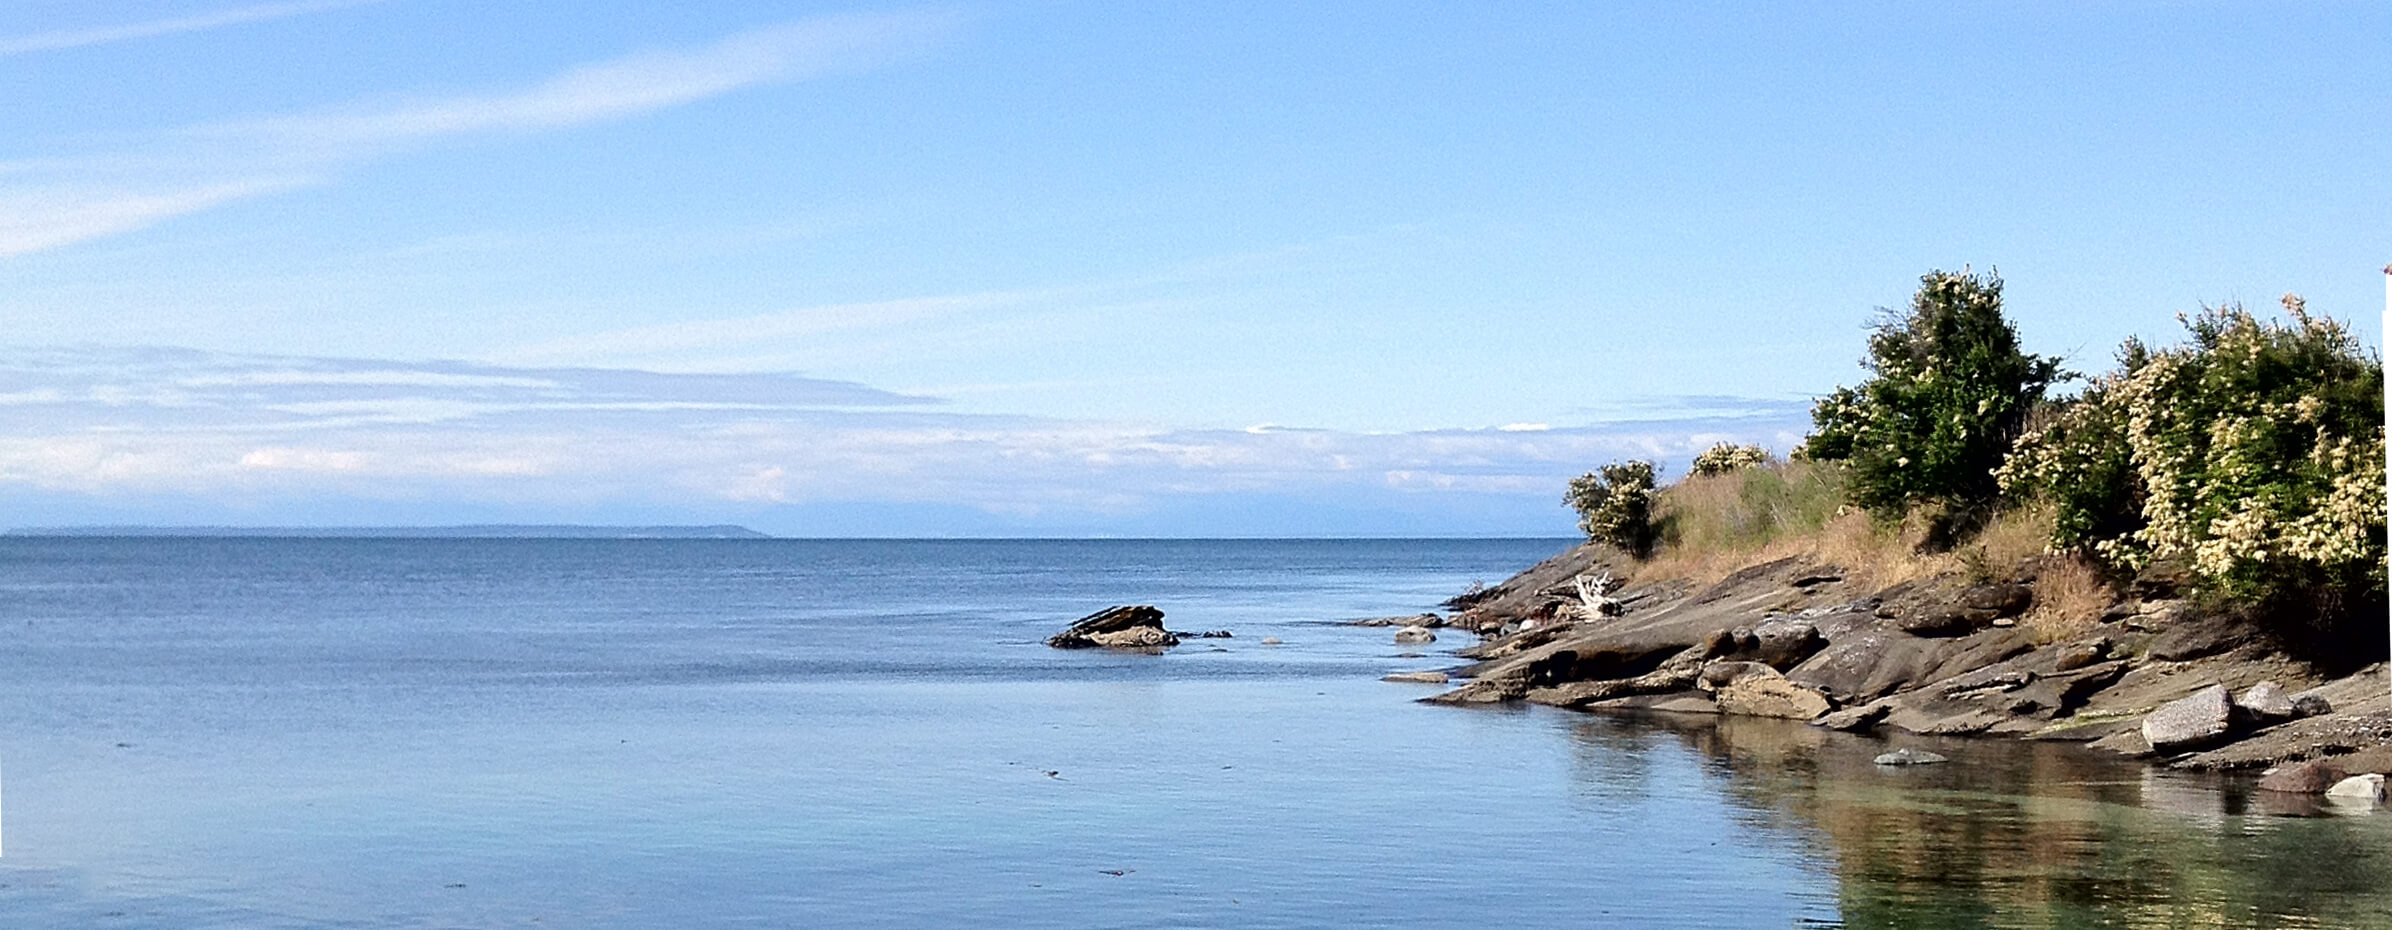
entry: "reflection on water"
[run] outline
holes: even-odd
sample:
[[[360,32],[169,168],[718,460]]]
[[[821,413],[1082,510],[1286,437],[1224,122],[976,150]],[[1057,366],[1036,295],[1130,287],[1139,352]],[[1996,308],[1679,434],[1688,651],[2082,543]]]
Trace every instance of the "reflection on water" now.
[[[1641,780],[1630,768],[1650,762],[1656,740],[1674,740],[1706,761],[1726,796],[1760,827],[1806,837],[1836,878],[1843,926],[1854,928],[2145,928],[2392,927],[2392,816],[2377,810],[2339,817],[2309,799],[2280,798],[2231,780],[2158,771],[2068,745],[1900,737],[1876,741],[1774,719],[1592,717],[1575,726],[1582,789],[1593,794],[1633,790]],[[1952,757],[1951,764],[1900,768],[1875,766],[1873,756],[1896,745],[1918,745]]]

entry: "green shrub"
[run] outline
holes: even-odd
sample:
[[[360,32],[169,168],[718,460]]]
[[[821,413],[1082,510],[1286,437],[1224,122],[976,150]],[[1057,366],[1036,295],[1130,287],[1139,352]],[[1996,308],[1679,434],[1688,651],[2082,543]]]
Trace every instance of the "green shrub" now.
[[[1768,459],[1767,451],[1757,445],[1738,445],[1722,442],[1697,455],[1693,460],[1690,471],[1690,476],[1713,476],[1766,463]]]
[[[2135,569],[2156,558],[2184,558],[2215,592],[2239,601],[2316,609],[2332,617],[2384,596],[2386,502],[2381,360],[2364,351],[2344,323],[2309,315],[2298,297],[2285,298],[2289,324],[2261,321],[2238,306],[2210,309],[2184,320],[2191,339],[2184,346],[2153,352],[2130,342],[2118,369],[2024,440],[2002,474],[2005,485],[2052,500],[2060,513],[2054,545],[2092,552],[2116,567]]]
[[[1581,515],[1579,526],[1590,539],[1610,544],[1637,558],[1649,555],[1654,536],[1651,515],[1655,471],[1652,463],[1640,460],[1612,463],[1574,479],[1569,483],[1564,502]]]
[[[1870,337],[1864,366],[1872,375],[1856,388],[1840,388],[1813,407],[1816,430],[1802,449],[1805,459],[1849,462],[1851,500],[1883,517],[1897,517],[1925,503],[1944,514],[1983,512],[2000,493],[1994,474],[2046,387],[2061,376],[2057,360],[2021,352],[2015,330],[2002,314],[2000,278],[1938,271],[1926,274],[1906,314],[1889,312]]]

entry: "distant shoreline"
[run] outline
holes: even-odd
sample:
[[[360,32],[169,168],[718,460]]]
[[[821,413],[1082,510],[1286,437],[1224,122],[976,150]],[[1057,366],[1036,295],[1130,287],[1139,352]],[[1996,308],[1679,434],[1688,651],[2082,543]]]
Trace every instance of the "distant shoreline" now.
[[[480,524],[445,526],[326,527],[160,526],[133,525],[14,528],[0,534],[9,537],[133,538],[316,538],[339,539],[374,538],[405,539],[772,539],[770,535],[737,525],[659,526],[540,525]]]

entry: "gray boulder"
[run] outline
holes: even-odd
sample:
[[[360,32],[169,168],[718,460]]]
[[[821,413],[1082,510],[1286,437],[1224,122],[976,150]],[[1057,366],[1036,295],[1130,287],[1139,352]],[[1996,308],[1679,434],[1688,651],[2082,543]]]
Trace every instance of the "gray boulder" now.
[[[1903,748],[1876,756],[1873,764],[1888,766],[1936,764],[1949,762],[1948,758],[1940,754],[1912,748]]]
[[[1099,647],[1152,649],[1177,645],[1178,637],[1162,627],[1163,612],[1152,605],[1115,606],[1088,615],[1047,640],[1048,646],[1067,649]]]
[[[2199,748],[2217,742],[2227,736],[2233,724],[2234,706],[2224,685],[2212,685],[2186,697],[2160,706],[2145,717],[2139,730],[2154,752],[2167,753]]]
[[[2249,688],[2235,699],[2235,705],[2256,722],[2269,723],[2292,719],[2296,713],[2291,695],[2272,681],[2264,681]]]
[[[1414,625],[1403,627],[1394,634],[1394,642],[1401,644],[1419,644],[1436,642],[1436,636],[1433,631],[1423,626]]]

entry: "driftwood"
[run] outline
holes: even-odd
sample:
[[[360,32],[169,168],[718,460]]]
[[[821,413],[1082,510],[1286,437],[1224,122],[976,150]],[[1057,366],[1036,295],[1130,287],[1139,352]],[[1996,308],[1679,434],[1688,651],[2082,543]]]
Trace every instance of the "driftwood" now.
[[[1567,609],[1575,615],[1574,619],[1588,620],[1617,616],[1624,612],[1624,603],[1607,595],[1618,584],[1611,573],[1607,570],[1593,577],[1583,573],[1576,575],[1573,582],[1580,604]]]

